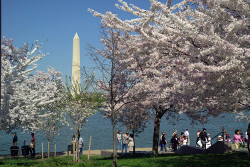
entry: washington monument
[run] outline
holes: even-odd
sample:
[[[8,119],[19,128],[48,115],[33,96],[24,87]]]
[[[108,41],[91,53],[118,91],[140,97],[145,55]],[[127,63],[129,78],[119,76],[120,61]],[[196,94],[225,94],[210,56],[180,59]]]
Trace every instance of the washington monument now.
[[[74,94],[74,92],[75,92],[79,93],[80,91],[81,78],[80,77],[80,40],[78,34],[76,33],[73,39],[73,52],[72,69],[72,74],[71,93]],[[72,90],[75,89],[74,91]]]

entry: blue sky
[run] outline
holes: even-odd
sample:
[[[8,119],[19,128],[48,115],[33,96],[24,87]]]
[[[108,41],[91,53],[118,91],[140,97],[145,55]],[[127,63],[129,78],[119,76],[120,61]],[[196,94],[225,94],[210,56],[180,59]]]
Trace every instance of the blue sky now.
[[[117,14],[122,20],[134,18],[134,16],[115,7],[116,3],[121,4],[116,0],[2,0],[1,19],[2,23],[1,26],[1,40],[3,36],[14,39],[14,46],[21,47],[24,43],[28,43],[30,47],[34,40],[36,40],[40,43],[49,40],[42,45],[41,53],[50,53],[37,63],[39,64],[37,70],[48,72],[47,69],[50,66],[63,73],[65,79],[65,75],[71,76],[72,54],[73,38],[76,32],[78,33],[80,40],[80,44],[81,66],[92,67],[96,65],[86,56],[87,52],[85,49],[88,42],[94,47],[101,48],[102,44],[99,42],[100,36],[100,31],[101,19],[93,16],[94,15],[86,10],[89,8],[104,14],[107,10]],[[131,3],[141,8],[146,9],[150,9],[150,4],[149,0],[124,0],[129,4]],[[173,0],[172,5],[181,2],[181,0]],[[160,0],[162,2],[166,4],[167,0]]]

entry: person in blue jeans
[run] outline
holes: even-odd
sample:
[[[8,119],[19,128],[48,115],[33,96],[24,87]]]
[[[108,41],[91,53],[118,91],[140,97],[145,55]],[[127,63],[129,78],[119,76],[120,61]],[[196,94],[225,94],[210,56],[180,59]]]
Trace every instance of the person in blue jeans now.
[[[128,143],[129,138],[129,134],[127,131],[126,134],[123,134],[122,145],[122,154],[124,149],[125,149],[125,153],[127,153]]]
[[[84,144],[83,140],[80,136],[80,134],[78,134],[79,140],[79,151],[80,149],[79,153],[79,157],[80,157],[82,153],[82,149],[84,148]]]
[[[121,134],[121,130],[119,130],[117,134],[117,150],[118,150],[122,149],[122,145]]]
[[[164,147],[165,148],[165,152],[167,152],[166,143],[167,145],[166,134],[163,134],[161,141],[161,150],[162,152]]]

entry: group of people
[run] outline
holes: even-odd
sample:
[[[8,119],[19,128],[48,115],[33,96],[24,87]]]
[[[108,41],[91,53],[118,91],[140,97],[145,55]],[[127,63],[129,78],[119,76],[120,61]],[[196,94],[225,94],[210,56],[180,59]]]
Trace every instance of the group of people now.
[[[247,147],[250,155],[250,150],[249,146],[250,140],[250,125],[249,123],[247,131],[245,133],[245,138],[241,130],[236,129],[235,132],[235,133],[231,139],[229,135],[224,127],[222,127],[222,136],[218,136],[218,141],[233,142],[236,149],[238,149],[241,147],[243,147],[245,141],[247,143]],[[209,148],[211,145],[211,141],[210,134],[208,134],[207,135],[205,127],[204,129],[203,127],[203,131],[198,130],[197,137],[197,142],[196,140],[197,145],[205,149]]]
[[[201,130],[198,130],[196,143],[197,145],[198,146],[204,148],[202,149],[207,149],[212,145],[211,143],[211,139],[210,134],[206,132],[206,128],[203,128],[203,129],[202,133]]]
[[[130,134],[129,136],[129,132],[124,133],[126,134],[121,135],[121,130],[119,130],[117,134],[117,150],[120,150],[121,148],[121,152],[122,154],[125,148],[125,153],[127,153],[127,149],[129,146],[129,151],[133,151],[134,145],[134,138],[133,134]]]
[[[190,145],[189,130],[190,129],[185,129],[187,130],[183,133],[182,131],[180,137],[178,137],[177,132],[177,130],[175,130],[170,141],[171,147],[172,147],[172,151],[176,151],[178,148],[179,147],[183,146],[184,145]],[[164,148],[166,153],[167,152],[166,143],[167,145],[166,135],[163,131],[162,134],[160,138],[160,142],[159,143],[161,148],[160,151],[163,151]]]
[[[239,149],[242,143],[242,145],[243,145],[245,141],[250,155],[250,150],[249,146],[250,140],[250,125],[249,123],[247,131],[245,133],[245,138],[241,130],[235,130],[235,133],[231,139],[229,135],[224,127],[222,129],[222,136],[218,136],[218,141],[232,142],[233,140],[236,149]],[[190,129],[185,129],[187,130],[183,133],[182,131],[180,137],[178,137],[177,133],[177,129],[172,135],[172,137],[170,141],[170,146],[172,147],[172,151],[176,151],[179,148],[184,145],[190,145],[189,130]],[[203,130],[198,130],[196,142],[196,145],[204,149],[207,149],[212,146],[210,134],[206,132],[206,128],[203,128]],[[166,144],[167,144],[166,135],[163,131],[162,134],[160,138],[160,142],[159,142],[161,149],[159,150],[163,151],[165,148],[165,152],[167,151]]]
[[[34,133],[31,133],[31,139],[29,153],[30,151],[31,156],[35,156],[35,142],[36,144]],[[13,135],[14,135],[13,138],[13,146],[17,146],[18,137],[17,136],[16,132],[14,132]]]

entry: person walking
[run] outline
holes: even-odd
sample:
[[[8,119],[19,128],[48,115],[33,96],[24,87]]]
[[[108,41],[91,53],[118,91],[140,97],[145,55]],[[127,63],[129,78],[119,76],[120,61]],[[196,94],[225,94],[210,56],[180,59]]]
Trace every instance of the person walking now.
[[[124,149],[125,149],[125,153],[127,153],[128,142],[129,138],[129,132],[126,132],[126,134],[123,134],[122,145],[122,154]]]
[[[164,133],[161,138],[161,150],[159,151],[163,151],[163,147],[165,150],[165,152],[167,152],[166,143],[167,145],[166,134]]]
[[[204,149],[206,149],[206,141],[208,137],[207,138],[206,128],[203,128],[203,131],[200,133],[199,137],[201,140],[203,150]]]
[[[122,147],[121,134],[121,130],[119,130],[117,134],[117,150],[120,150]]]
[[[16,132],[14,132],[13,135],[14,135],[13,140],[13,146],[17,146],[17,142],[18,138],[16,134]]]
[[[32,139],[31,137],[30,150],[31,156],[35,156],[35,145],[36,141],[35,140],[34,133],[31,133],[31,135]]]
[[[134,138],[133,134],[130,134],[130,136],[128,140],[129,141],[128,145],[129,147],[129,151],[133,151],[134,145]]]
[[[250,123],[249,123],[247,131],[247,136],[248,140],[247,138],[247,143],[248,153],[249,151],[248,155],[250,155],[250,147],[249,149],[250,141]]]
[[[239,149],[240,143],[241,142],[243,144],[241,137],[240,133],[239,135],[239,130],[235,130],[235,134],[232,138],[231,141],[235,140],[234,141],[234,144],[236,149]]]
[[[189,129],[186,129],[185,133],[184,131],[184,136],[188,137],[187,138],[187,145],[190,145],[190,140],[189,133]]]

